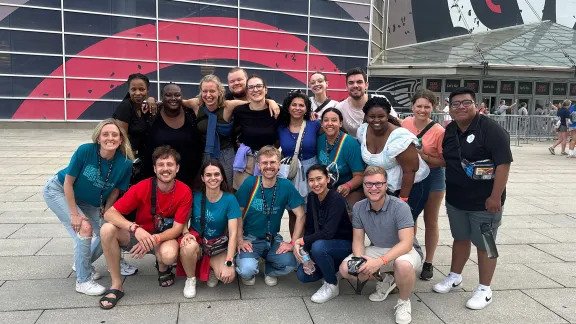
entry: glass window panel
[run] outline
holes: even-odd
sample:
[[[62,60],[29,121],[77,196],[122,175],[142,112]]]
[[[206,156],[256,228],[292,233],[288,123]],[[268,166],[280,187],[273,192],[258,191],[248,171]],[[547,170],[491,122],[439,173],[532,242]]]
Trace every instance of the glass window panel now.
[[[159,28],[159,39],[163,40],[207,44],[233,46],[237,46],[238,34],[237,28],[229,28],[194,24],[176,23],[169,22],[165,28]]]
[[[111,35],[117,35],[128,37],[152,39],[156,40],[156,29],[154,24],[154,20],[132,18],[111,16],[70,12],[64,12],[65,32],[86,33],[90,34]],[[129,31],[139,26],[138,31]]]
[[[189,65],[175,64],[162,68],[160,71],[160,79],[164,82],[199,82],[201,77],[208,74],[213,74],[219,77],[221,81],[225,84],[227,83],[227,76],[230,69],[229,67],[221,67],[206,65]],[[198,94],[200,89],[196,85],[194,91],[186,94],[186,97],[192,97]],[[197,78],[198,79],[191,79],[191,75]]]
[[[26,5],[37,6],[55,8],[60,8],[61,6],[61,1],[59,0],[30,0],[26,1]],[[9,4],[14,4],[19,5],[23,3],[23,1],[21,0],[4,0],[1,2]]]
[[[264,70],[246,68],[248,75],[256,73],[262,76],[265,80],[269,88],[276,87],[285,87],[297,89],[306,89],[307,79],[306,72],[291,72],[279,70]],[[285,90],[283,96],[279,98],[274,97],[273,99],[281,103],[289,90]]]
[[[377,26],[381,29],[384,29],[385,27],[383,21],[383,17],[375,10],[377,9],[373,9],[373,21],[372,23]]]
[[[267,31],[240,30],[240,46],[243,47],[256,48],[274,50],[305,52],[307,51],[306,43],[294,41],[294,35],[289,34],[274,33]]]
[[[135,73],[140,73],[147,74],[151,81],[156,79],[156,73],[149,73],[156,70],[156,62],[143,62],[128,60],[115,60],[103,59],[81,58],[74,58],[66,57],[66,70],[67,76],[74,77],[101,78],[113,78],[123,80],[127,79],[130,74]],[[117,86],[117,81],[109,81],[110,83],[109,88],[112,89]]]
[[[369,41],[351,40],[330,38],[310,36],[310,44],[319,50],[323,53],[330,54],[334,54],[358,56],[366,56],[368,52]]]
[[[353,68],[360,67],[365,68],[368,62],[367,58],[360,58],[340,56],[318,55],[310,54],[309,59],[309,71],[318,71],[330,73],[345,72]],[[331,84],[331,87],[336,85],[335,84]],[[335,65],[335,67],[331,66]]]
[[[300,33],[304,34],[308,33],[308,18],[301,16],[286,15],[274,13],[265,13],[242,9],[240,12],[240,27],[256,29],[270,30],[275,31],[281,30],[282,31]],[[301,37],[305,39],[305,36],[299,36]]]
[[[330,18],[334,18],[354,20],[355,19],[350,13],[356,13],[356,20],[359,16],[363,16],[360,20],[364,21],[369,22],[369,13],[370,7],[362,5],[347,3],[339,3],[331,1],[321,0],[310,0],[310,11],[311,15],[316,16]]]
[[[62,64],[62,58],[55,56],[23,55],[25,54],[0,54],[0,73],[7,74],[42,75],[49,75],[55,72],[54,76],[62,76],[62,69],[58,69]]]
[[[202,61],[218,59],[237,59],[238,55],[238,50],[235,48],[226,48],[207,46],[169,43],[160,43],[160,50],[159,52],[161,61],[177,62],[190,61]]]
[[[240,0],[240,7],[245,8],[250,8],[266,10],[282,12],[290,13],[294,13],[306,15],[308,14],[308,0],[299,0],[281,1],[259,0]],[[264,15],[267,13],[261,13]]]
[[[299,70],[306,71],[306,54],[302,54],[278,52],[260,51],[254,50],[240,49],[240,59],[243,65],[249,67],[257,67],[266,66],[272,68],[292,70]]]
[[[100,57],[137,59],[148,60],[156,60],[156,42],[152,41],[110,38],[86,36],[65,35],[66,51],[66,55],[79,55]]]
[[[28,99],[26,100],[18,99],[0,99],[0,118],[11,119],[14,114],[22,105],[25,101],[27,107],[35,106],[33,107],[42,107],[38,110],[27,109],[26,112],[22,112],[18,114],[17,119],[42,120],[64,120],[64,100],[58,100]]]
[[[0,96],[9,97],[29,97],[27,96],[43,98],[63,98],[63,79],[49,79],[52,91],[44,93],[36,93],[32,94],[33,90],[45,79],[43,78],[7,76],[0,76]]]
[[[156,11],[156,5],[155,0],[77,0],[63,0],[65,10],[66,9],[73,9],[87,11],[107,13],[151,17],[155,17]]]
[[[382,46],[383,40],[383,33],[374,26],[372,24],[372,41],[379,45],[380,46]]]
[[[21,7],[14,10],[15,7],[1,6],[0,4],[0,12],[9,12],[13,10],[7,17],[0,21],[0,27],[6,27],[41,30],[56,31],[61,31],[61,11]]]
[[[235,18],[233,19],[211,19],[213,24],[237,26],[237,22],[238,12],[236,8],[213,6],[197,3],[181,2],[166,0],[158,0],[159,18],[170,19],[185,19],[201,17],[212,17]]]
[[[0,48],[7,50],[18,52],[44,53],[47,54],[62,54],[62,40],[60,34],[43,33],[37,32],[20,31],[0,30]]]
[[[68,117],[69,116],[78,114],[70,113],[76,110],[84,110],[76,119],[81,120],[101,120],[106,118],[110,118],[113,114],[115,110],[118,105],[118,102],[102,101],[89,102],[83,101],[67,100]],[[81,109],[77,109],[76,107],[82,107]],[[90,105],[86,108],[83,108],[87,105]]]
[[[66,90],[67,92],[66,97],[69,99],[100,99],[123,100],[128,91],[128,85],[124,83],[115,87],[109,91],[103,94],[99,92],[98,94],[93,90],[98,89],[110,88],[111,81],[105,80],[75,79],[70,78],[66,78]],[[149,96],[155,97],[157,94],[157,90],[158,84],[151,81],[149,89]],[[149,78],[150,74],[148,74]]]
[[[329,36],[346,37],[363,39],[367,39],[368,35],[367,28],[370,24],[359,24],[361,23],[342,21],[325,19],[311,18],[310,21],[310,33],[316,35]]]

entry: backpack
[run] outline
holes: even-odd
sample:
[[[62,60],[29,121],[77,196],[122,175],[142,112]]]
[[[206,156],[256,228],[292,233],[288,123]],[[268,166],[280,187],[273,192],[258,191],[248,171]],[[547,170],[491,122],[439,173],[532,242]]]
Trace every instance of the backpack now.
[[[570,117],[570,122],[574,124],[575,122],[576,124],[576,110],[575,110],[571,112]]]

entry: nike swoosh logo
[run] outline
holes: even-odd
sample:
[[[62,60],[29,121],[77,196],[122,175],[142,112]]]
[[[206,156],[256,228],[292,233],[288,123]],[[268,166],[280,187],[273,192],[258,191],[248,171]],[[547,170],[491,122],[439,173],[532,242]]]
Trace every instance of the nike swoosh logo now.
[[[491,296],[490,298],[486,297],[485,296],[485,301],[488,302],[491,300]]]
[[[461,284],[460,283],[456,284],[457,283],[453,283],[452,286],[453,287],[457,287]]]

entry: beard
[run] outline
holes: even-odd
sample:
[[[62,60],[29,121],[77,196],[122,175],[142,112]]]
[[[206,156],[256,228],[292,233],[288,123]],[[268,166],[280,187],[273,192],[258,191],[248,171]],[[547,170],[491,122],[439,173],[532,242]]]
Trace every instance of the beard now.
[[[235,99],[241,99],[246,97],[246,90],[242,90],[238,92],[235,92],[231,91],[232,94]]]

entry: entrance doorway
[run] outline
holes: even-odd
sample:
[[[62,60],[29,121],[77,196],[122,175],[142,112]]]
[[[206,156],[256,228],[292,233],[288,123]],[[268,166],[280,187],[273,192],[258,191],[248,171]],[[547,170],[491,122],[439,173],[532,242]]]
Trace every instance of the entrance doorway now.
[[[495,110],[497,105],[496,98],[495,96],[483,96],[482,101],[488,109],[489,112],[493,114]]]
[[[517,112],[523,104],[526,104],[526,108],[528,112],[529,116],[533,114],[533,106],[532,108],[530,103],[531,99],[532,98],[519,98],[518,100],[518,104],[514,111]]]
[[[509,115],[514,113],[513,112],[512,110],[507,110],[504,112],[498,112],[498,110],[500,106],[500,102],[503,101],[504,101],[504,105],[509,106],[510,106],[514,103],[514,99],[511,97],[500,97],[498,101],[498,102],[495,103],[495,111],[498,113]]]

